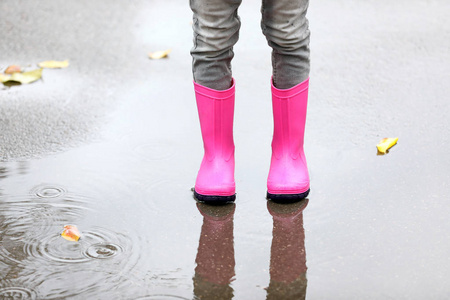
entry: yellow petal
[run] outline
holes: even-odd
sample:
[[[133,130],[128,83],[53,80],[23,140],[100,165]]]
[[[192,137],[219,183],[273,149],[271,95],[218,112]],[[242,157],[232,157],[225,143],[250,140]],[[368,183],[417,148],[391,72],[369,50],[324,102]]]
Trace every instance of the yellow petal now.
[[[80,238],[80,233],[76,226],[74,225],[65,225],[64,228],[63,233],[62,231],[61,236],[65,239],[69,241],[78,241]]]
[[[7,74],[0,73],[0,82],[3,83],[9,81],[11,77],[11,75],[7,75]]]
[[[167,50],[158,51],[154,52],[151,52],[148,54],[149,58],[154,59],[159,59],[167,57],[170,52],[172,51],[171,49],[167,49]]]
[[[13,73],[8,81],[14,81],[19,82],[23,84],[27,84],[35,81],[41,78],[42,76],[42,69],[36,69],[36,70],[20,73]]]
[[[39,67],[42,68],[65,68],[69,66],[69,62],[68,60],[62,61],[57,61],[51,60],[49,61],[45,61],[38,64]]]
[[[9,66],[8,66],[4,73],[7,74],[12,74],[17,72],[21,72],[21,67],[17,65],[11,65]]]
[[[380,153],[386,153],[386,151],[392,147],[397,143],[398,139],[399,138],[384,138],[379,142],[381,143],[377,144],[377,148]]]

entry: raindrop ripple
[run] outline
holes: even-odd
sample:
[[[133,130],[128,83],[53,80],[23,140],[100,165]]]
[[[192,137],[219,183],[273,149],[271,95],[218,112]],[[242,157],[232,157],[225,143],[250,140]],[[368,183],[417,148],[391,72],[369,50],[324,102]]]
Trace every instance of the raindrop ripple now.
[[[33,300],[37,299],[35,293],[31,290],[25,288],[19,287],[9,287],[5,288],[0,288],[0,299],[22,300]]]

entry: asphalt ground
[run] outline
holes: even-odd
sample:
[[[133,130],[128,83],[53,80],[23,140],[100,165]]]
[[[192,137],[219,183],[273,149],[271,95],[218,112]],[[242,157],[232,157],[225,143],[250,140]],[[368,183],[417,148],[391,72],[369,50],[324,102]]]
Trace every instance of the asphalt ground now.
[[[0,3],[0,69],[12,64],[32,67],[42,60],[70,60],[68,69],[44,70],[43,80],[27,85],[0,88],[0,219],[3,223],[0,248],[5,248],[10,232],[43,218],[20,222],[19,204],[27,204],[36,187],[47,186],[91,199],[76,207],[90,208],[67,219],[87,228],[107,228],[117,234],[115,240],[135,264],[124,269],[116,296],[125,299],[160,294],[192,298],[200,226],[205,223],[190,193],[202,154],[202,144],[194,99],[189,51],[192,43],[191,14],[188,3],[180,1],[19,1],[5,0]],[[448,205],[450,174],[449,142],[450,46],[450,3],[445,1],[363,1],[340,0],[310,2],[309,14],[311,34],[311,80],[305,145],[311,177],[311,193],[303,218],[307,273],[307,299],[445,299],[450,291],[445,279],[450,275]],[[272,131],[270,97],[270,50],[260,30],[259,0],[244,1],[240,9],[242,27],[233,65],[236,88],[235,136],[237,197],[234,218],[234,239],[235,277],[227,283],[234,289],[234,299],[259,299],[265,297],[270,275],[271,240],[276,231],[264,199]],[[81,287],[71,295],[61,282],[71,276],[63,271],[64,263],[54,262],[58,273],[44,269],[32,252],[25,255],[30,262],[26,269],[17,258],[16,264],[3,263],[0,267],[3,277],[0,288],[25,287],[43,298],[52,299],[59,293],[68,297],[107,297],[114,280],[88,264],[71,275]],[[399,137],[398,143],[386,156],[377,155],[375,146],[383,137]],[[147,52],[172,48],[169,58],[156,61],[148,60]],[[80,283],[88,274],[93,274],[98,287],[94,292]],[[55,221],[47,230],[57,233],[59,224]],[[38,273],[59,279],[42,281]]]

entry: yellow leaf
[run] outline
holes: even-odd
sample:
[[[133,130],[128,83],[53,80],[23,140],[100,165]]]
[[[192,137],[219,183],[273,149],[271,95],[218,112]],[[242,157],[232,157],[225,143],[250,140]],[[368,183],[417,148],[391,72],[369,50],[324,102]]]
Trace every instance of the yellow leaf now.
[[[64,228],[63,233],[62,231],[61,236],[65,239],[69,241],[78,241],[80,238],[80,233],[76,226],[74,225],[65,225]]]
[[[149,58],[154,59],[159,59],[167,57],[170,52],[172,51],[171,49],[167,49],[167,50],[158,51],[154,52],[151,52],[148,54]]]
[[[15,81],[23,84],[27,84],[35,81],[41,78],[42,76],[42,69],[37,69],[31,71],[20,73],[13,73],[9,79],[9,80],[6,81]]]
[[[38,64],[39,67],[42,68],[65,68],[69,66],[69,62],[68,60],[62,61],[57,61],[51,60],[49,61],[45,61]]]
[[[399,138],[383,138],[377,146],[378,151],[381,153],[385,154],[387,150],[394,146],[397,143],[398,139]]]
[[[11,75],[7,75],[7,74],[0,73],[0,82],[3,83],[9,81],[11,77]]]

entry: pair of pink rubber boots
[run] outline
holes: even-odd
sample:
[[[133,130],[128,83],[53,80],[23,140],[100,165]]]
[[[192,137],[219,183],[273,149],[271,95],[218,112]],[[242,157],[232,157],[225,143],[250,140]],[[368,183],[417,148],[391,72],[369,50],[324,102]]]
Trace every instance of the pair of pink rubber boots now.
[[[197,177],[194,190],[194,196],[198,201],[213,204],[227,203],[235,201],[235,183],[234,176],[235,166],[233,132],[233,126],[235,91],[234,79],[231,88],[221,91],[214,90],[198,84],[194,82],[195,93],[204,147],[204,156]],[[267,199],[277,202],[294,202],[303,199],[308,195],[310,181],[303,146],[308,94],[309,78],[303,82],[289,89],[283,90],[277,89],[272,83],[272,98],[274,129],[272,144],[272,152],[271,163],[267,183]]]

